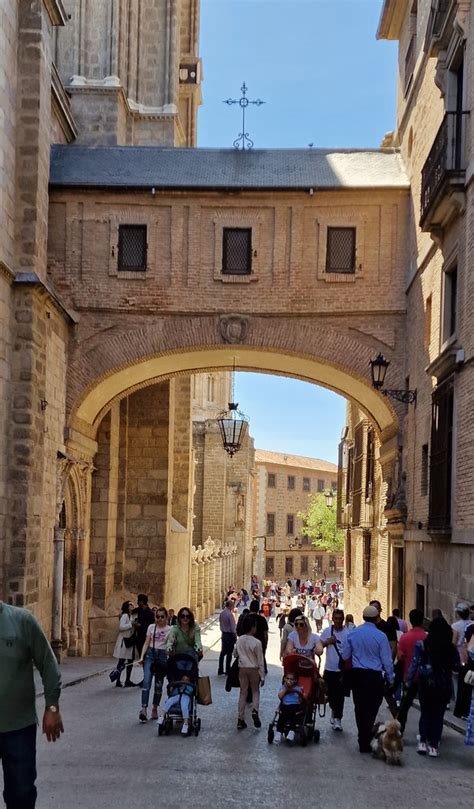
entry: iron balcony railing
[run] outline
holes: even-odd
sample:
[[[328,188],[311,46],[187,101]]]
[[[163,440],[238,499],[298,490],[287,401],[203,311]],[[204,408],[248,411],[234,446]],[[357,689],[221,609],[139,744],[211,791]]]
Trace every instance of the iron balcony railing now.
[[[465,157],[466,129],[469,114],[466,110],[457,112],[447,112],[439,129],[427,159],[422,170],[421,201],[421,214],[420,219],[422,226],[429,211],[441,189],[450,177],[462,179],[462,173],[466,170]]]

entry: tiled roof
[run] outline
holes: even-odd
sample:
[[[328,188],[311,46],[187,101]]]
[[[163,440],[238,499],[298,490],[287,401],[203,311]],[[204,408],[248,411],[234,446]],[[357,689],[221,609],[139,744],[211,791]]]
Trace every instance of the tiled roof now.
[[[337,465],[327,461],[319,459],[264,450],[260,449],[255,449],[255,462],[263,464],[275,464],[290,467],[298,467],[306,469],[312,469],[318,471],[331,473],[336,475],[338,469]]]
[[[283,189],[295,190],[351,188],[408,188],[409,184],[400,155],[395,149],[365,150],[311,149],[238,150],[232,149],[188,149],[161,147],[97,147],[54,145],[51,152],[50,180],[51,186],[165,189]]]

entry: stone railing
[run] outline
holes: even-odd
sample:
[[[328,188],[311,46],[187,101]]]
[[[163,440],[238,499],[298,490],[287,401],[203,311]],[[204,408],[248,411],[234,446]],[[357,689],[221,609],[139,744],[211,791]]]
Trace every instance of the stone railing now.
[[[203,545],[193,546],[191,556],[192,565],[191,572],[191,606],[198,622],[204,620],[222,605],[226,590],[234,581],[236,565],[237,545],[213,540],[209,537]]]

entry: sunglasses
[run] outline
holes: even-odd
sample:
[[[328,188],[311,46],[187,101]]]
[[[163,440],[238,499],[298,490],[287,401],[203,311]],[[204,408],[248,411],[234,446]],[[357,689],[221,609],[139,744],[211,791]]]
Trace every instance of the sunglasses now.
[[[301,621],[297,621],[299,622],[295,622],[294,625],[295,627],[299,627],[306,626],[305,622]]]
[[[182,619],[189,620],[191,616],[188,614],[182,614],[181,617]]]
[[[167,618],[167,616],[163,613],[157,613],[156,616],[158,618]]]

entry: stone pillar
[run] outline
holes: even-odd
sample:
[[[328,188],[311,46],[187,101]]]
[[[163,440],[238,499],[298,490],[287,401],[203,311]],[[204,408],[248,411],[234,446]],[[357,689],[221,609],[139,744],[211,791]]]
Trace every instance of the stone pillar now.
[[[190,602],[191,608],[197,616],[198,585],[198,571],[199,569],[196,557],[196,549],[193,545],[192,551],[191,566],[191,591]]]
[[[52,598],[52,636],[51,645],[59,662],[61,657],[62,643],[62,610],[63,590],[64,560],[65,528],[55,527],[54,532],[53,589]]]

